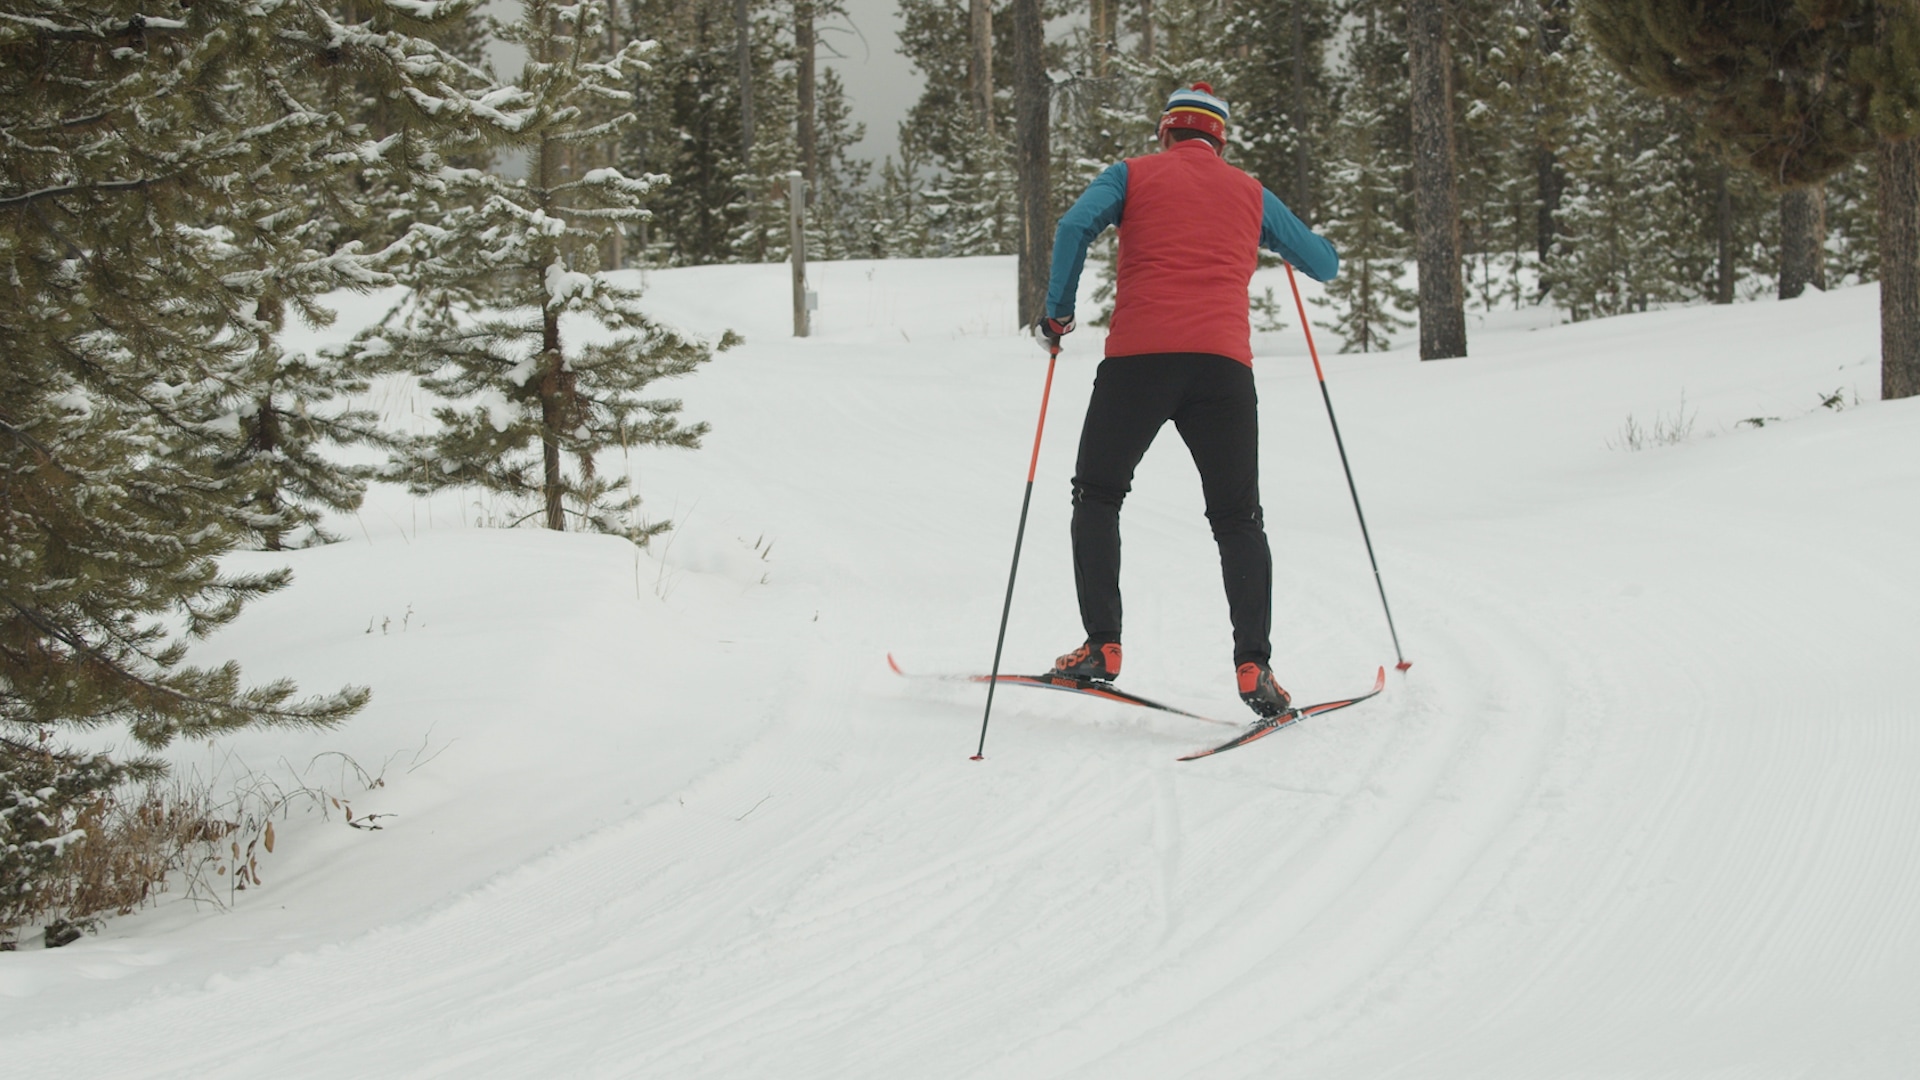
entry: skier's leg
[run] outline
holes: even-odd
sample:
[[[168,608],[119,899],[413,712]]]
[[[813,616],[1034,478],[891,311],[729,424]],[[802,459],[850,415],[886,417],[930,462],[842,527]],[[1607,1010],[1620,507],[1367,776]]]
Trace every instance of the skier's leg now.
[[[1235,665],[1251,660],[1265,663],[1271,655],[1272,563],[1259,499],[1257,402],[1251,368],[1229,358],[1208,356],[1173,419],[1201,474],[1207,514],[1218,547],[1234,635]]]
[[[1185,377],[1184,365],[1167,365],[1155,356],[1107,358],[1099,367],[1081,435],[1073,484],[1072,542],[1076,585],[1083,624],[1089,642],[1119,642],[1123,622],[1119,583],[1120,561],[1119,513],[1137,465],[1169,415]]]

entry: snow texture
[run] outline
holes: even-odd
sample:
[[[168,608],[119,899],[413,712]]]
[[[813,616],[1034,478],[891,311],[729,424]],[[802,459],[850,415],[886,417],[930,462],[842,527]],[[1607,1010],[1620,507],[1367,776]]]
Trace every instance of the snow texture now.
[[[1469,358],[1422,364],[1410,350],[1323,359],[1411,669],[1376,700],[1216,759],[1176,763],[1216,728],[1060,694],[998,693],[984,762],[971,762],[983,703],[974,687],[897,679],[884,654],[924,671],[979,670],[990,661],[1046,359],[1012,324],[1012,260],[814,264],[815,337],[790,339],[785,266],[694,268],[649,274],[648,304],[677,323],[748,339],[674,390],[713,429],[704,449],[611,460],[677,528],[643,554],[615,538],[486,528],[523,510],[452,492],[419,501],[383,488],[329,548],[232,558],[234,571],[291,565],[297,578],[195,653],[318,689],[362,681],[376,690],[367,713],[336,733],[250,733],[229,745],[257,769],[341,751],[386,777],[353,810],[393,815],[377,833],[296,816],[254,890],[223,914],[172,901],[62,949],[0,956],[0,1057],[9,1075],[83,1077],[1213,1078],[1905,1078],[1920,1074],[1920,784],[1911,666],[1920,638],[1920,400],[1879,404],[1873,289],[1559,325],[1533,312],[1482,319]],[[1258,337],[1264,497],[1277,566],[1276,670],[1295,695],[1315,700],[1361,689],[1392,650],[1298,327]],[[1226,610],[1193,466],[1168,432],[1143,462],[1126,509],[1127,688],[1235,719]],[[1061,355],[1007,644],[1008,668],[1032,670],[1079,641],[1067,540],[1068,480],[1101,336],[1083,328]],[[374,300],[347,297],[338,326],[284,344],[309,353],[375,315]],[[1629,416],[1642,431],[1691,429],[1684,442],[1621,450]],[[372,403],[402,421],[427,407],[398,389]]]

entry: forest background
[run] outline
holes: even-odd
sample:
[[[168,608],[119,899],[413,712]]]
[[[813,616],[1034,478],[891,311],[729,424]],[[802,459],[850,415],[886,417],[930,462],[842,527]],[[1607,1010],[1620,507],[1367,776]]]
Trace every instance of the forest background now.
[[[1877,271],[1873,161],[1864,157],[1822,183],[1783,190],[1728,160],[1687,101],[1656,96],[1628,82],[1596,52],[1570,0],[1468,0],[1448,5],[1446,21],[1464,301],[1479,310],[1552,301],[1574,321],[1672,303],[1725,302],[1873,279]],[[636,265],[683,265],[786,257],[784,172],[796,168],[809,178],[808,256],[820,258],[1013,254],[1018,247],[1012,20],[957,0],[901,0],[899,44],[922,84],[898,130],[897,151],[876,164],[860,158],[843,82],[833,70],[816,70],[810,102],[798,93],[803,18],[845,30],[843,10],[785,3],[746,10],[750,33],[738,34],[740,11],[695,3],[633,16],[666,46],[643,94],[661,105],[617,153],[623,164],[676,178],[630,255]],[[1234,107],[1229,156],[1335,241],[1347,266],[1322,317],[1357,352],[1389,347],[1414,325],[1415,185],[1406,5],[1375,0],[1141,0],[1046,5],[1050,117],[1048,195],[1055,217],[1105,164],[1152,150],[1153,123],[1172,88],[1205,79]],[[975,43],[980,20],[990,28],[985,80]]]

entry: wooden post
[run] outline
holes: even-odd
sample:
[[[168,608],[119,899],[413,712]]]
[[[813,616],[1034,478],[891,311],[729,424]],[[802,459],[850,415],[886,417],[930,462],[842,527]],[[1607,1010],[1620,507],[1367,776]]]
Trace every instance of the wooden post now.
[[[799,170],[788,172],[789,188],[794,337],[809,337],[809,319],[806,283],[804,221],[805,193],[806,180]]]
[[[808,185],[812,184],[817,176],[817,141],[815,123],[815,14],[812,0],[795,0],[796,110],[796,133],[801,169]],[[810,200],[812,194],[810,187],[805,193]]]

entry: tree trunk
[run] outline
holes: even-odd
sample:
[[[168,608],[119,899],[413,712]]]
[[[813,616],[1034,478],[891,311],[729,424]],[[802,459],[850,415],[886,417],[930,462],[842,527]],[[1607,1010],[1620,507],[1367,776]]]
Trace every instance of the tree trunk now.
[[[1117,0],[1089,0],[1089,35],[1092,52],[1093,71],[1095,78],[1104,78],[1108,72],[1110,52]]]
[[[248,443],[249,456],[259,457],[271,454],[280,447],[279,413],[271,393],[261,395],[256,401],[255,426]],[[276,485],[270,481],[257,493],[256,500],[263,514],[276,517],[283,508]],[[260,530],[267,551],[279,551],[283,549],[281,531],[277,526]]]
[[[1553,245],[1557,235],[1557,214],[1564,189],[1564,175],[1559,165],[1556,152],[1550,149],[1542,148],[1535,151],[1536,187],[1536,250],[1539,261],[1544,266],[1551,258]]]
[[[546,305],[543,309],[542,369],[538,389],[542,422],[543,479],[542,486],[547,527],[558,532],[566,530],[562,497],[563,481],[558,435],[563,421],[562,380],[565,374],[559,327],[559,311]],[[561,149],[553,138],[542,135],[538,146],[535,165],[539,188],[539,204],[543,210],[555,209],[551,191],[555,185],[554,171],[559,165]]]
[[[1313,209],[1309,195],[1309,158],[1305,125],[1298,121],[1309,99],[1306,83],[1306,53],[1305,0],[1292,0],[1290,11],[1291,77],[1291,97],[1288,108],[1292,114],[1290,125],[1294,141],[1293,158],[1293,183],[1288,206],[1304,222],[1311,225],[1314,219]]]
[[[1920,395],[1920,136],[1902,140],[1881,142],[1877,151],[1882,355],[1882,399],[1889,400]]]
[[[1812,238],[1813,270],[1809,280],[1812,285],[1824,292],[1828,289],[1826,246],[1828,235],[1824,183],[1816,188],[1817,200],[1815,205],[1814,226]]]
[[[1536,148],[1534,155],[1536,179],[1536,251],[1541,269],[1541,295],[1545,295],[1552,285],[1545,269],[1552,256],[1553,245],[1557,235],[1557,215],[1566,185],[1566,175],[1552,146],[1543,145]],[[1536,44],[1533,61],[1539,71],[1544,72],[1555,56],[1562,52],[1570,32],[1571,15],[1568,0],[1542,0],[1536,10],[1534,33]],[[1546,77],[1542,74],[1540,89],[1544,87]]]
[[[1048,198],[1050,85],[1045,66],[1044,29],[1038,0],[1014,0],[1012,10],[1015,53],[1015,134],[1016,196],[1019,208],[1018,281],[1017,316],[1022,327],[1030,326],[1043,316],[1053,231]]]
[[[1825,278],[1821,246],[1824,238],[1824,188],[1818,185],[1784,191],[1780,200],[1780,267],[1777,294],[1782,301],[1800,296],[1809,283],[1824,288]]]
[[[543,313],[543,352],[545,368],[541,378],[540,397],[542,416],[543,490],[547,528],[564,532],[563,483],[560,447],[557,434],[565,420],[565,396],[567,377],[560,342],[557,310],[549,306]]]
[[[735,0],[734,11],[736,26],[736,59],[738,72],[741,118],[741,160],[743,169],[751,171],[754,136],[753,89],[753,73],[751,53],[750,22],[747,0]]]
[[[607,231],[607,240],[603,248],[602,268],[618,270],[624,268],[625,254],[625,222],[613,221]],[[617,56],[622,47],[618,15],[611,12],[607,22],[608,56]],[[617,137],[603,144],[600,152],[602,165],[617,166],[619,162],[620,141]]]
[[[1450,77],[1451,60],[1447,41],[1445,0],[1411,0],[1407,9],[1416,214],[1416,254],[1418,269],[1420,348],[1422,360],[1466,356],[1467,350],[1455,170]]]
[[[1155,46],[1155,29],[1153,0],[1141,0],[1141,59],[1151,62],[1154,56]]]
[[[1734,302],[1736,275],[1733,248],[1733,213],[1728,165],[1721,164],[1717,172],[1716,215],[1717,243],[1717,278],[1714,303],[1728,305]]]
[[[815,132],[815,12],[813,0],[794,0],[797,100],[797,136],[801,170],[807,183],[806,202],[811,205],[817,185],[817,142]]]
[[[969,90],[976,121],[982,125],[982,129],[990,138],[994,133],[993,36],[991,0],[970,0],[970,26],[971,46],[969,68]]]

